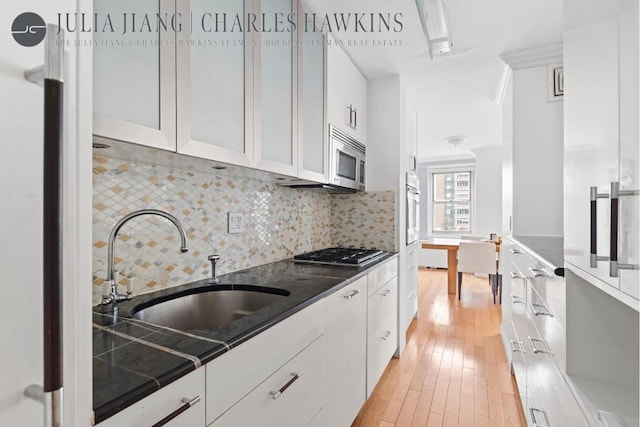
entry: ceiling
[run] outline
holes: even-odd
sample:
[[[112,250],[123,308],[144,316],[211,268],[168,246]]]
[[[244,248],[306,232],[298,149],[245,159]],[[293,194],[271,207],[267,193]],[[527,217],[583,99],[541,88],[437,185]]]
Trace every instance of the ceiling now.
[[[401,39],[402,47],[378,47],[346,46],[347,53],[369,79],[392,73],[400,74],[418,111],[419,157],[443,156],[467,153],[473,148],[501,145],[502,116],[501,107],[492,101],[492,92],[499,65],[499,55],[506,52],[562,41],[562,2],[557,0],[448,0],[451,31],[454,45],[451,56],[431,60],[428,55],[426,41],[423,34],[414,0],[307,0],[311,9],[319,13],[354,12],[402,12],[403,30],[399,33],[347,33],[335,34],[338,38],[360,40]],[[465,136],[465,141],[456,148],[447,144],[445,138],[454,135]]]

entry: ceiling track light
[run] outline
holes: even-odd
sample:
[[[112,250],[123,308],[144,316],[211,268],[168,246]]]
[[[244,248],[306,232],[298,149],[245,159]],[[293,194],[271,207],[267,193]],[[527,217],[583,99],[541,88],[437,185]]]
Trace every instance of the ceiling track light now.
[[[451,55],[451,51],[453,44],[447,4],[447,0],[415,0],[423,30],[428,45],[430,58],[434,60],[434,57]]]

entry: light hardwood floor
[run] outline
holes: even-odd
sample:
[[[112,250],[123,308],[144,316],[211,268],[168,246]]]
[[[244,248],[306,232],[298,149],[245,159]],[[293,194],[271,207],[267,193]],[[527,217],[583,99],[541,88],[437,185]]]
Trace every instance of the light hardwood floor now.
[[[488,280],[465,274],[460,301],[453,295],[447,294],[447,271],[422,269],[419,273],[419,318],[412,321],[407,334],[407,347],[400,359],[392,359],[380,381],[354,422],[352,427],[457,426],[498,426],[509,427],[526,426],[517,393],[516,381],[510,374],[499,334],[501,314],[499,304],[493,304]]]

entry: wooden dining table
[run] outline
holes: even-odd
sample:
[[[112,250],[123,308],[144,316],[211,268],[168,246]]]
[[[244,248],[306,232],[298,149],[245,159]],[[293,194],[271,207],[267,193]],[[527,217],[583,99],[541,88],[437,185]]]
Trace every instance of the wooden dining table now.
[[[464,240],[466,239],[452,238],[431,238],[423,241],[422,246],[423,249],[430,249],[447,250],[447,269],[448,273],[447,284],[449,294],[456,294],[457,272],[457,252],[459,248],[460,241]],[[496,244],[496,252],[499,252],[500,248],[500,243],[491,241]]]

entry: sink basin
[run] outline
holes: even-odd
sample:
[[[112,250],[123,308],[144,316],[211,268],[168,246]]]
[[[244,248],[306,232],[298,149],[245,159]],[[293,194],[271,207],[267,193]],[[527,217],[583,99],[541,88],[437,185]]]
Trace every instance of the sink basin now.
[[[211,329],[241,318],[276,302],[288,297],[290,293],[282,289],[244,285],[213,285],[205,287],[193,289],[148,301],[133,308],[130,312],[133,318],[179,330],[188,330]]]

